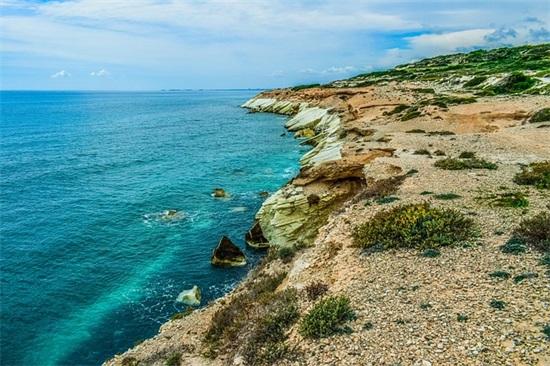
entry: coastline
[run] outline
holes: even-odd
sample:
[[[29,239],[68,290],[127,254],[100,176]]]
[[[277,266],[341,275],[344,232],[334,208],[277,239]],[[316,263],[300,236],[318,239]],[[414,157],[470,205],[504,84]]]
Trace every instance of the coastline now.
[[[283,272],[285,277],[277,292],[292,288],[300,291],[314,282],[328,284],[331,294],[348,294],[359,317],[351,323],[352,335],[332,336],[326,340],[303,340],[295,326],[290,329],[287,343],[303,352],[299,364],[315,365],[327,363],[372,364],[410,363],[416,365],[438,364],[447,365],[489,363],[542,365],[550,361],[547,342],[538,328],[550,315],[548,300],[543,294],[550,288],[550,283],[539,264],[540,256],[536,251],[513,257],[497,250],[524,215],[530,216],[546,210],[547,193],[533,188],[520,188],[510,183],[522,165],[550,159],[549,131],[529,122],[530,117],[546,105],[546,97],[541,95],[488,97],[463,105],[422,107],[422,116],[406,121],[390,112],[401,105],[417,103],[426,97],[422,87],[434,87],[434,93],[447,91],[444,87],[432,84],[413,83],[403,84],[389,83],[381,86],[356,88],[291,90],[287,89],[261,93],[243,105],[257,111],[295,115],[287,124],[288,130],[314,134],[304,141],[316,146],[301,159],[301,172],[264,203],[256,216],[265,237],[273,244],[299,250],[289,263],[273,257],[255,270],[232,292],[184,318],[165,323],[156,337],[109,361],[105,365],[131,365],[133,361],[151,365],[162,365],[170,355],[178,354],[180,365],[206,365],[245,364],[237,348],[209,359],[205,355],[203,337],[217,312],[263,278]],[[468,247],[446,248],[437,259],[420,258],[415,250],[391,251],[364,256],[353,244],[351,234],[356,227],[378,212],[402,204],[413,203],[428,200],[435,206],[465,211],[477,222],[482,240]],[[472,150],[481,157],[498,163],[499,171],[441,171],[432,162]],[[529,198],[529,209],[524,212],[514,208],[496,208],[479,201],[498,193],[505,185],[507,190],[521,189]],[[517,275],[534,274],[519,285],[490,278],[489,272],[504,268]],[[369,188],[401,176],[405,177],[401,187],[380,196],[369,196]],[[510,305],[510,310],[500,314],[486,304],[496,298]],[[459,196],[452,200],[434,199],[433,195],[450,193]],[[300,310],[305,313],[314,303],[300,299]],[[378,198],[398,196],[395,203],[377,203]],[[469,319],[466,323],[456,321],[457,314]]]

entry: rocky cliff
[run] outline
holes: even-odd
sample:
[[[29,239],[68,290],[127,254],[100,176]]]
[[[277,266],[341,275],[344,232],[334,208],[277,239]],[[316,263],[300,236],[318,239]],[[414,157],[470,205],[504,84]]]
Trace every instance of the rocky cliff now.
[[[253,111],[280,113],[291,117],[285,126],[314,147],[302,158],[300,174],[266,201],[256,217],[266,239],[273,245],[262,264],[235,291],[204,308],[164,324],[157,336],[106,362],[106,365],[246,365],[251,364],[452,365],[550,365],[550,252],[550,213],[550,44],[438,57],[317,87],[299,87],[261,93],[243,106]],[[421,252],[422,242],[415,247],[391,247],[383,237],[370,249],[358,241],[359,231],[387,224],[395,210],[425,204],[472,225],[466,241],[447,243],[444,237],[429,237],[447,244]],[[429,230],[438,230],[434,218],[427,217]],[[424,226],[418,219],[413,230],[416,236]],[[537,222],[528,235],[520,229]],[[350,310],[337,319],[336,314],[344,308]],[[401,222],[413,219],[408,215],[400,218]]]

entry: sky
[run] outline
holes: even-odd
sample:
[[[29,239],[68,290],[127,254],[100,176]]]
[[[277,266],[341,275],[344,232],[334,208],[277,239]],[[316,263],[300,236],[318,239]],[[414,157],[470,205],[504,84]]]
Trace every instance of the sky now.
[[[234,0],[62,0],[58,1],[30,0],[1,0],[1,90],[136,90],[246,88],[275,88],[345,79],[358,74],[379,70],[437,55],[500,47],[550,42],[550,0]]]

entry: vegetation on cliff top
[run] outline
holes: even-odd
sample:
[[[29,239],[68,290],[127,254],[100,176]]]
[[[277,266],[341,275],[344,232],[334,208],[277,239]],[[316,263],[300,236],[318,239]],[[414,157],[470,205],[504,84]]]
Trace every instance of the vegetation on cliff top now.
[[[466,54],[462,53],[428,58],[418,62],[402,65],[386,71],[379,71],[358,75],[350,79],[337,81],[325,85],[325,87],[340,87],[367,86],[396,81],[450,82],[459,84],[463,87],[478,91],[480,95],[526,92],[536,94],[550,94],[549,84],[540,82],[542,77],[550,78],[550,43],[536,45],[530,45],[508,48],[502,48],[490,50],[477,50]]]

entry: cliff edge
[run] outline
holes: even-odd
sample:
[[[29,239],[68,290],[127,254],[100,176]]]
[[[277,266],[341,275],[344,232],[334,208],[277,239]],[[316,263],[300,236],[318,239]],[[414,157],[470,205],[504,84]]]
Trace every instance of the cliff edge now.
[[[279,113],[291,116],[285,126],[313,148],[301,160],[301,172],[279,191],[265,201],[255,219],[271,247],[263,262],[233,292],[202,309],[178,316],[161,327],[158,335],[105,362],[105,365],[398,365],[550,365],[550,44],[545,44],[437,57],[382,72],[375,72],[321,86],[306,86],[263,92],[242,106],[253,111]]]

